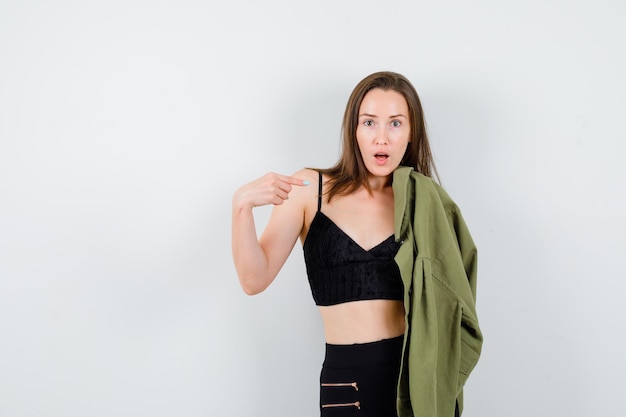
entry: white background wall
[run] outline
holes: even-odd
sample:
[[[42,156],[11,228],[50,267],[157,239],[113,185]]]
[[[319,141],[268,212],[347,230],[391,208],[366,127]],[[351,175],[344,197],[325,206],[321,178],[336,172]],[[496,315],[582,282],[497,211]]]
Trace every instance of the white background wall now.
[[[352,87],[368,73],[388,69],[404,73],[420,91],[443,184],[463,209],[480,251],[479,312],[486,340],[483,355],[466,388],[466,416],[623,416],[626,334],[626,274],[625,167],[626,115],[624,2],[614,1],[381,1],[114,1],[100,2],[3,0],[0,4],[0,415],[10,417],[61,416],[316,416],[323,345],[322,326],[308,288],[299,244],[272,288],[252,299],[240,290],[230,256],[230,204],[234,189],[270,170],[289,174],[304,166],[327,166],[337,160],[341,114]],[[264,226],[269,210],[258,210],[259,227]]]

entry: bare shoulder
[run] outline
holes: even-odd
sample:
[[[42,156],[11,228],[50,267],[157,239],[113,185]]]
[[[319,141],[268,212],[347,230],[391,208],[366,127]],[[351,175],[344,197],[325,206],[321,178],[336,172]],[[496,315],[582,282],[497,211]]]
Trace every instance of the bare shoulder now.
[[[294,177],[309,181],[310,185],[318,182],[319,176],[318,171],[312,169],[306,168],[300,170],[293,174]]]
[[[319,176],[316,170],[308,169],[301,169],[293,174],[292,177],[306,181],[307,185],[303,186],[293,186],[293,187],[289,195],[289,199],[306,208],[310,203],[311,199],[317,199]]]
[[[281,215],[290,215],[299,211],[302,212],[307,209],[310,199],[316,195],[317,191],[317,180],[312,170],[302,169],[291,175],[269,173],[282,180],[281,191],[281,198],[280,202],[274,204],[273,211]]]

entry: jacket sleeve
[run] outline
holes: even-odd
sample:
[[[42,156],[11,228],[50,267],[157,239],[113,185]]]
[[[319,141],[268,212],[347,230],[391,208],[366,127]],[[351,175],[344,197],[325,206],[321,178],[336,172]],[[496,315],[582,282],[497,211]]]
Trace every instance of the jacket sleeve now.
[[[451,228],[455,235],[465,272],[471,291],[474,303],[476,302],[477,280],[477,249],[471,236],[468,228],[457,206],[448,209],[448,217]]]
[[[464,272],[462,277],[464,282],[456,282],[455,289],[461,308],[461,316],[460,341],[461,353],[459,371],[459,377],[457,385],[457,393],[460,397],[459,408],[462,409],[462,389],[469,375],[477,363],[482,349],[483,337],[478,322],[476,307],[477,269],[477,250],[466,224],[457,206],[455,205],[448,209],[448,219],[451,230],[454,234],[458,247],[458,255],[462,261]]]

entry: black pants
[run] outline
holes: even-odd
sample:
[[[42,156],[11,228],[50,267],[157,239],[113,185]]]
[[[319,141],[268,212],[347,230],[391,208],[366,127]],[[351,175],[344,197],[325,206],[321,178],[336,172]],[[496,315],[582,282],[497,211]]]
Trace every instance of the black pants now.
[[[320,396],[320,408],[322,417],[345,417],[349,416],[372,417],[397,417],[396,404],[397,388],[401,359],[403,336],[370,343],[349,345],[326,345],[326,354],[320,378],[321,387]]]

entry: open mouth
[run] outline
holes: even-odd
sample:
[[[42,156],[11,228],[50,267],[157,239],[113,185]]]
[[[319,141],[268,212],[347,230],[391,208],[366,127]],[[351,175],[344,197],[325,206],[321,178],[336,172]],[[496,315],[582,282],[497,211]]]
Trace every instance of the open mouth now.
[[[386,161],[386,160],[389,156],[388,154],[382,153],[377,153],[374,155],[376,160],[382,162]]]

